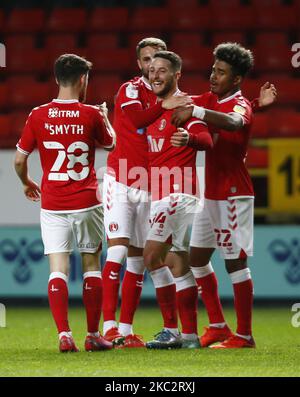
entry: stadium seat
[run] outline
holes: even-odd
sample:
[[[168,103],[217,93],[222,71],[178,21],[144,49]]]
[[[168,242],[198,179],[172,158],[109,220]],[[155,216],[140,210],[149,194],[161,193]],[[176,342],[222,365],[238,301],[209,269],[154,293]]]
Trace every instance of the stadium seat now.
[[[96,34],[91,34],[87,36],[87,47],[90,48],[104,49],[109,48],[118,48],[119,46],[119,39],[118,34],[109,33],[105,33],[101,34],[100,33]]]
[[[68,48],[69,49],[73,49],[77,47],[77,38],[75,34],[69,34],[65,33],[67,34],[48,34],[45,39],[45,48],[50,51],[55,50],[59,50],[62,52],[69,52]]]
[[[285,74],[277,75],[271,75],[267,73],[264,78],[263,74],[262,77],[265,81],[269,81],[273,83],[276,87],[278,94],[276,103],[279,105],[290,106],[299,106],[300,81],[300,79],[291,77]]]
[[[213,56],[211,48],[203,46],[197,46],[199,47],[194,47],[182,49],[180,53],[183,63],[182,70],[183,68],[183,73],[190,72],[206,73],[210,71],[213,63]]]
[[[170,28],[173,31],[184,31],[186,32],[191,31],[200,32],[207,29],[211,27],[212,20],[211,11],[210,7],[206,6],[203,6],[195,8],[190,8],[186,7],[182,9],[181,7],[175,8],[170,9],[171,19],[171,23]]]
[[[253,121],[253,125],[251,131],[251,137],[254,138],[262,138],[264,139],[268,137],[269,129],[269,115],[266,113],[255,113]]]
[[[256,47],[265,48],[275,48],[287,46],[289,43],[287,34],[284,32],[279,32],[275,31],[277,32],[260,32],[256,34],[255,39],[255,45]]]
[[[294,6],[284,5],[273,5],[264,7],[259,4],[255,9],[255,28],[262,30],[288,30],[293,29],[298,27],[297,16],[296,8]]]
[[[239,30],[244,31],[249,29],[253,29],[255,25],[255,17],[253,8],[250,6],[227,6],[222,8],[218,7],[212,8],[212,16],[210,22],[210,28],[218,31],[229,30]]]
[[[179,82],[179,86],[180,90],[187,93],[191,95],[199,95],[204,93],[205,92],[209,91],[210,87],[209,84],[209,80],[206,78],[199,76],[199,74],[190,74],[184,73],[181,78]]]
[[[96,7],[93,11],[88,21],[87,28],[88,31],[99,32],[115,32],[117,28],[118,31],[126,30],[128,25],[128,7],[116,7],[112,8],[108,7],[109,8]]]
[[[21,135],[27,119],[29,115],[29,112],[20,111],[16,111],[10,114],[12,119],[11,124],[11,130],[12,134],[16,139],[16,143],[18,140],[18,139]]]
[[[0,82],[0,112],[7,108],[8,107],[7,100],[8,90],[8,86],[6,82]]]
[[[43,31],[45,26],[45,10],[42,8],[34,8],[30,9],[22,8],[13,8],[11,12],[8,16],[5,26],[5,32],[10,33],[34,33]]]
[[[259,148],[249,147],[246,159],[246,164],[248,168],[267,168],[268,166],[269,159],[268,158],[268,149],[264,148]]]
[[[203,36],[198,33],[180,33],[176,32],[172,34],[170,42],[170,49],[171,47],[173,51],[181,53],[180,52],[181,49],[187,47],[196,47],[203,44]]]
[[[293,67],[291,63],[292,53],[290,47],[287,45],[283,47],[281,46],[276,47],[276,49],[272,48],[268,48],[254,47],[253,52],[254,50],[255,64],[255,70],[260,73],[277,73],[281,72],[292,73],[293,71]]]
[[[170,21],[169,10],[165,7],[138,7],[133,10],[132,14],[129,18],[128,31],[138,31],[145,32],[148,30],[167,30],[170,25]]]
[[[43,73],[47,68],[47,54],[46,50],[42,49],[15,49],[15,48],[7,53],[7,68],[10,73],[25,73],[32,72]]]
[[[238,31],[234,31],[230,32],[219,32],[213,33],[212,38],[212,44],[214,47],[221,43],[228,42],[235,42],[239,43],[243,45],[246,45],[246,38],[244,34],[242,32]]]
[[[89,84],[88,91],[87,102],[94,104],[99,104],[105,101],[110,109],[114,103],[114,98],[118,91],[122,83],[120,76],[114,73],[115,74],[104,74],[93,76],[92,77]]]
[[[9,51],[12,49],[31,49],[35,48],[36,43],[36,39],[34,35],[30,34],[11,34],[5,36],[3,41],[6,46],[7,50]]]
[[[177,8],[181,9],[184,8],[194,8],[198,7],[199,3],[198,0],[184,0],[186,1],[178,0],[167,0],[166,3],[169,9],[173,8]]]
[[[50,96],[50,88],[48,82],[37,82],[33,76],[27,76],[25,77],[19,76],[8,79],[7,83],[9,88],[9,92],[7,100],[10,105],[15,109],[28,109],[49,102]]]
[[[121,72],[119,71],[125,72],[130,69],[130,65],[133,61],[130,56],[128,49],[123,48],[113,49],[106,49],[105,53],[101,53],[96,49],[92,48],[87,51],[87,57],[93,64],[93,70],[101,72]]]
[[[72,33],[84,31],[86,27],[87,16],[85,8],[55,8],[52,12],[49,18],[47,25],[47,30],[50,32],[65,32]]]
[[[241,87],[243,95],[248,99],[251,101],[259,96],[260,91],[260,87],[268,80],[259,79],[255,79],[245,78],[245,80],[243,82]]]
[[[291,138],[291,137],[296,138],[300,138],[300,113],[292,110],[286,110],[279,109],[269,112],[269,121],[270,135],[274,137]]]
[[[8,114],[9,115],[0,114],[0,147],[1,149],[8,148],[13,146],[13,141],[15,141],[15,139],[12,140],[11,135],[11,130],[12,120],[10,115]],[[15,144],[17,143],[16,141]]]

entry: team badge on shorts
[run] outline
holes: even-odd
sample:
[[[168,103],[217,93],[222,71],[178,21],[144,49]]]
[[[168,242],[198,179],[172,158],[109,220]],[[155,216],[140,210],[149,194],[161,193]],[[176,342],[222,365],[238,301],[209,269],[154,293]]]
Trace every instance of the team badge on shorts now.
[[[119,227],[118,223],[114,222],[111,222],[109,225],[109,230],[110,232],[114,232],[118,231]]]
[[[161,131],[165,128],[167,123],[165,119],[162,119],[159,126],[159,130]]]

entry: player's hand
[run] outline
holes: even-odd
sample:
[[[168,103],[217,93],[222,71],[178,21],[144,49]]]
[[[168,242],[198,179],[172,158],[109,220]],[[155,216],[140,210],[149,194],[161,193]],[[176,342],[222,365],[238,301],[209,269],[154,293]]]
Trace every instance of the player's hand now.
[[[170,140],[171,144],[175,147],[179,147],[186,146],[188,142],[189,138],[189,132],[182,128],[178,128],[177,130],[172,136]]]
[[[103,117],[108,117],[108,110],[106,102],[104,102],[99,105],[98,106],[100,113]]]
[[[41,191],[40,188],[37,183],[36,183],[30,179],[29,178],[27,184],[25,184],[23,185],[24,193],[27,198],[28,199],[35,202],[40,201],[40,195]]]
[[[275,102],[277,98],[277,91],[274,85],[268,82],[267,82],[261,87],[260,91],[260,95],[258,101],[260,107],[264,107],[269,105]]]
[[[162,101],[162,107],[167,110],[173,109],[190,105],[192,103],[192,99],[186,94],[182,94],[177,96],[172,96],[169,98]]]
[[[190,107],[184,107],[186,108],[181,107],[177,109],[175,109],[172,115],[171,119],[171,123],[177,127],[179,127],[185,124],[192,116],[193,110],[193,106],[188,106]]]

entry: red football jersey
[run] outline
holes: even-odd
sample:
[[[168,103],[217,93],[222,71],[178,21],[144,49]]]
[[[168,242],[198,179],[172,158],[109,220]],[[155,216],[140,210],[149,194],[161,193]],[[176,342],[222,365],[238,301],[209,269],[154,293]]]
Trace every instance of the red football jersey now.
[[[116,180],[128,186],[130,186],[137,181],[137,177],[130,175],[130,171],[135,167],[141,167],[147,171],[148,169],[148,147],[146,133],[146,128],[137,129],[130,120],[123,110],[127,106],[136,103],[141,104],[143,109],[146,109],[153,106],[156,101],[156,97],[153,93],[150,84],[142,77],[137,77],[121,85],[116,98],[114,113],[114,119],[113,126],[117,136],[115,149],[108,155],[107,165],[110,170],[109,172],[115,174]],[[143,187],[147,190],[147,185]]]
[[[250,134],[253,116],[250,102],[242,96],[241,91],[237,91],[236,93],[229,97],[219,101],[217,95],[208,92],[199,97],[194,99],[195,104],[199,106],[203,106],[209,109],[225,113],[237,113],[243,118],[243,127],[237,131],[227,131],[209,127],[210,131],[214,134],[214,147],[206,152],[205,169],[205,198],[215,200],[227,200],[228,198],[243,197],[254,197],[252,181],[245,165],[245,161]]]
[[[102,147],[112,147],[113,139],[106,127],[97,107],[82,104],[75,100],[60,100],[56,99],[49,103],[33,109],[28,118],[21,137],[17,145],[19,152],[29,155],[36,146],[39,151],[43,173],[41,188],[41,206],[44,210],[59,212],[71,212],[90,208],[101,204],[97,193],[98,185],[94,165],[96,140]]]
[[[151,181],[151,190],[152,200],[158,200],[169,195],[171,193],[182,193],[199,196],[198,185],[198,181],[196,171],[196,157],[197,151],[189,146],[175,147],[171,145],[170,140],[171,136],[175,133],[177,129],[171,122],[171,117],[174,110],[166,110],[154,123],[147,128],[147,133],[149,148],[149,170]],[[202,132],[207,129],[203,122],[192,117],[183,127],[188,131],[193,131],[193,133]]]

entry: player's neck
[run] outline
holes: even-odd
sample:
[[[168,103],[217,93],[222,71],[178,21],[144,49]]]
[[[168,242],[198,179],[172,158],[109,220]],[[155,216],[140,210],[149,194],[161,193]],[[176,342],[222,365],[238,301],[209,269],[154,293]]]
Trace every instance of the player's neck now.
[[[218,95],[218,100],[222,100],[229,97],[233,95],[237,92],[240,91],[240,87],[235,87],[235,88],[222,95]]]
[[[75,90],[71,87],[60,87],[57,99],[64,100],[79,100],[79,94],[77,90]]]

